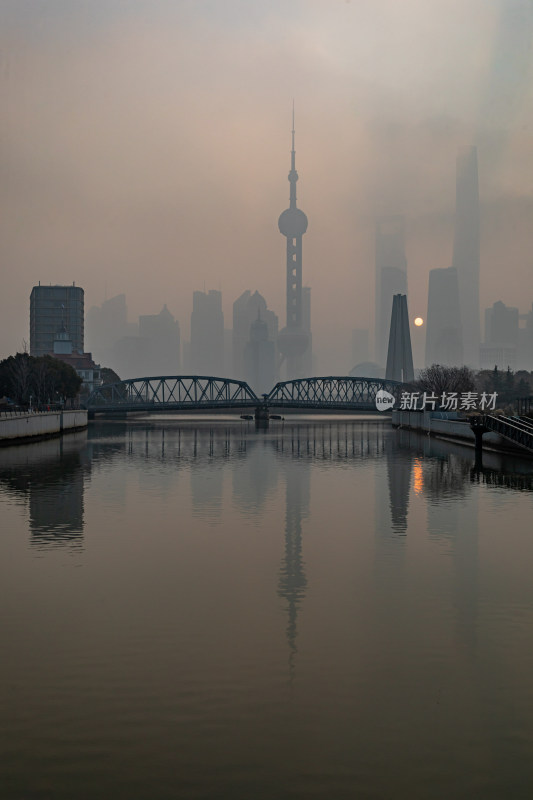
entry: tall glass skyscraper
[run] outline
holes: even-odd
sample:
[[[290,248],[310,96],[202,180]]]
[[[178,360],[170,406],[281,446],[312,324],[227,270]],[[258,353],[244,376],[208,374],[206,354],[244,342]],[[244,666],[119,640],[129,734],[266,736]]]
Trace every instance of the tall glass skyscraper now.
[[[480,326],[479,293],[480,249],[479,216],[479,201],[477,151],[476,146],[469,146],[462,149],[457,158],[456,185],[456,209],[453,265],[457,270],[459,289],[464,362],[469,366],[476,368],[479,364]]]
[[[454,267],[439,269],[430,270],[429,279],[425,361],[427,367],[436,364],[450,366],[460,366],[464,363],[458,278],[457,271]]]
[[[197,374],[211,376],[224,376],[224,320],[222,308],[222,295],[220,291],[214,290],[193,292],[193,310],[191,316],[190,369]]]

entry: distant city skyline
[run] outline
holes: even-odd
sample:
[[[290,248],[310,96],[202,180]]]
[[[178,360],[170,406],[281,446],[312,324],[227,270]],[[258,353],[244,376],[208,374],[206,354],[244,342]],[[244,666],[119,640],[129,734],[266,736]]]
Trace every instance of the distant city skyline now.
[[[531,161],[530,131],[533,125],[532,10],[527,0],[443,0],[380,4],[272,2],[259,6],[228,0],[221,9],[214,3],[72,3],[58,0],[38,4],[4,3],[0,11],[1,71],[5,110],[1,130],[3,179],[0,188],[0,255],[6,288],[0,298],[2,357],[21,349],[27,337],[28,290],[39,282],[83,285],[87,309],[126,292],[132,320],[159,313],[165,303],[179,322],[183,341],[188,341],[191,293],[206,287],[222,292],[224,318],[230,321],[233,301],[248,287],[255,287],[282,320],[285,288],[280,276],[284,247],[275,222],[287,199],[283,176],[293,96],[298,114],[298,156],[306,171],[299,198],[312,223],[305,237],[305,281],[313,290],[313,342],[318,368],[346,372],[351,361],[351,330],[374,330],[375,219],[397,213],[404,218],[410,314],[425,317],[429,271],[453,264],[456,156],[460,147],[476,145],[480,184],[480,314],[498,300],[526,315],[530,308],[533,197],[527,164]],[[419,365],[423,329],[412,338],[415,360]]]
[[[124,293],[89,309],[89,325],[99,356],[126,379],[142,375],[187,373],[224,375],[248,381],[258,391],[275,383],[282,365],[285,379],[322,373],[350,374],[350,360],[337,370],[318,368],[312,350],[311,311],[311,288],[302,286],[302,237],[308,226],[307,216],[297,207],[294,114],[293,110],[289,208],[280,215],[278,227],[286,239],[286,327],[278,334],[278,319],[259,292],[246,290],[233,304],[233,328],[225,328],[221,290],[194,291],[190,340],[183,342],[183,359],[179,324],[165,305],[159,314],[140,315],[137,326],[128,322]],[[452,267],[430,270],[425,328],[425,360],[413,365],[410,335],[411,318],[407,314],[407,267],[403,218],[399,215],[377,218],[375,233],[375,326],[374,341],[375,363],[369,363],[368,377],[383,373],[384,347],[387,340],[386,377],[397,379],[407,370],[405,380],[412,380],[413,369],[437,363],[448,365],[467,365],[475,369],[492,367],[528,369],[533,366],[533,312],[522,313],[498,300],[485,313],[485,327],[481,333],[479,301],[480,241],[477,148],[463,148],[457,157],[455,229]],[[40,315],[39,337],[47,330],[50,341],[42,352],[51,352],[60,314],[64,334],[72,326],[74,339],[81,330],[82,341],[74,349],[83,352],[83,289],[47,285],[32,288],[30,303],[30,350],[37,354],[36,316]],[[82,304],[78,322],[73,322],[69,291],[81,293]],[[368,348],[368,329],[352,330],[352,362],[354,351],[354,333]],[[402,323],[394,312],[393,299],[403,298]],[[494,330],[503,328],[513,332],[497,336]],[[414,330],[425,322],[420,317]],[[53,325],[46,316],[55,315]]]

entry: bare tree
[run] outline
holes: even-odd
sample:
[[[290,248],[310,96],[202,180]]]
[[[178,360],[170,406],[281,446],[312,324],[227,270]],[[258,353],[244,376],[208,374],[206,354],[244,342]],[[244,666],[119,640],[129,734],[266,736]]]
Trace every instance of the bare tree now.
[[[434,364],[420,372],[417,382],[417,386],[423,391],[430,392],[441,396],[444,392],[449,393],[455,392],[459,393],[476,391],[476,386],[475,373],[466,366],[459,367]]]
[[[30,356],[26,353],[18,353],[13,357],[9,357],[7,365],[7,370],[11,383],[14,399],[19,403],[25,404],[29,401],[32,388],[32,365]]]
[[[49,392],[49,378],[47,365],[44,359],[39,359],[39,358],[34,361],[32,372],[33,378],[33,384],[37,399],[38,404],[46,403]]]

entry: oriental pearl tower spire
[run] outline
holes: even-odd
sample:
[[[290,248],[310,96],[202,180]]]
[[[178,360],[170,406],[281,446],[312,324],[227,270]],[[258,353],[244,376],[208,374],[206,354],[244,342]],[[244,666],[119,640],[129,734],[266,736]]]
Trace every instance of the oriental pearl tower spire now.
[[[286,270],[287,316],[286,327],[278,334],[278,344],[282,359],[287,361],[286,371],[288,379],[301,377],[302,357],[308,348],[310,339],[309,334],[303,327],[302,310],[302,238],[307,229],[308,223],[307,217],[303,211],[297,208],[296,195],[296,184],[298,180],[298,174],[295,165],[294,103],[293,105],[292,131],[291,169],[288,176],[290,187],[290,205],[279,217],[278,226],[282,235],[286,237]]]

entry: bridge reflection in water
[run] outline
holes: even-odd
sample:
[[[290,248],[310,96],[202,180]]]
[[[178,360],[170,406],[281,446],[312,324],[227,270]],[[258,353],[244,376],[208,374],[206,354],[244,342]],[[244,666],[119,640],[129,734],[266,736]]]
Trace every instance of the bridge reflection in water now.
[[[246,423],[185,423],[157,418],[147,423],[95,422],[88,434],[74,435],[63,445],[55,441],[3,449],[0,453],[0,488],[18,500],[27,501],[32,545],[41,549],[60,546],[83,549],[84,489],[92,471],[110,470],[126,461],[139,465],[145,487],[153,485],[161,496],[175,492],[176,478],[182,470],[190,475],[193,514],[216,524],[222,517],[226,469],[230,467],[232,501],[248,519],[260,518],[281,482],[285,501],[282,548],[275,589],[284,610],[290,684],[294,681],[298,649],[298,623],[312,580],[305,563],[306,521],[310,514],[312,467],[318,465],[321,471],[343,467],[365,470],[369,460],[376,462],[374,517],[375,570],[396,590],[398,598],[409,589],[406,558],[408,537],[418,535],[417,524],[409,523],[410,507],[419,495],[425,497],[429,540],[439,541],[454,553],[458,607],[463,610],[456,623],[460,640],[473,640],[477,599],[476,571],[477,553],[477,511],[469,497],[477,481],[517,490],[533,491],[533,476],[529,463],[507,455],[487,454],[483,469],[474,463],[472,449],[403,431],[392,431],[380,421],[298,421],[275,424],[267,434]],[[466,504],[460,520],[456,510],[447,508],[446,499],[461,496]],[[127,502],[114,493],[113,503]],[[164,464],[172,468],[163,472],[157,465]],[[383,606],[383,616],[390,615],[390,608]],[[356,535],[357,519],[353,518],[354,531],[349,535]]]
[[[527,703],[530,671],[528,554],[532,551],[527,522],[533,495],[477,484],[491,473],[476,474],[473,449],[391,428],[379,418],[296,420],[273,424],[267,433],[242,420],[191,422],[157,416],[130,421],[98,420],[79,438],[0,450],[0,501],[4,515],[4,685],[10,689],[3,728],[10,731],[10,796],[34,796],[45,785],[58,786],[61,797],[90,779],[86,796],[133,794],[153,797],[153,773],[184,796],[282,797],[288,785],[302,798],[319,785],[321,797],[355,796],[362,785],[368,796],[423,796],[435,776],[447,775],[458,747],[468,754],[444,788],[451,795],[466,782],[484,787],[488,763],[496,786],[511,786],[510,796],[530,796],[532,707]],[[502,470],[509,484],[532,482],[531,461],[488,453],[483,469]],[[59,731],[56,750],[50,748],[50,730]],[[376,784],[375,771],[393,775]],[[333,783],[322,777],[336,771],[341,777]],[[418,783],[421,757],[428,765]],[[55,516],[49,503],[61,503]]]
[[[409,592],[407,552],[409,538],[419,534],[417,521],[409,522],[410,507],[417,497],[425,499],[429,541],[439,542],[453,553],[458,610],[456,633],[460,642],[473,637],[477,604],[477,513],[472,492],[474,482],[484,480],[514,489],[533,489],[533,475],[522,460],[491,453],[487,467],[481,472],[476,467],[471,449],[406,431],[391,431],[381,420],[336,421],[297,421],[274,424],[269,432],[257,431],[250,423],[185,423],[156,419],[136,425],[97,421],[91,430],[97,461],[109,447],[111,457],[119,457],[115,450],[118,432],[126,432],[124,442],[130,459],[142,462],[143,480],[155,480],[161,490],[161,471],[150,469],[150,462],[172,463],[172,487],[177,473],[184,470],[190,477],[194,515],[218,525],[223,516],[226,469],[231,471],[231,492],[235,506],[249,519],[260,518],[282,482],[285,504],[283,529],[284,535],[276,588],[285,616],[285,635],[287,644],[289,684],[295,679],[298,649],[299,619],[313,582],[305,562],[306,521],[310,514],[312,465],[326,471],[345,467],[365,471],[369,460],[376,462],[374,513],[374,568],[378,585],[384,577],[400,596]],[[447,509],[447,497],[463,497],[464,506],[460,520],[456,509]],[[390,607],[383,606],[383,616],[390,615]],[[353,518],[353,534],[357,533],[357,518]],[[108,431],[112,442],[105,444]]]

